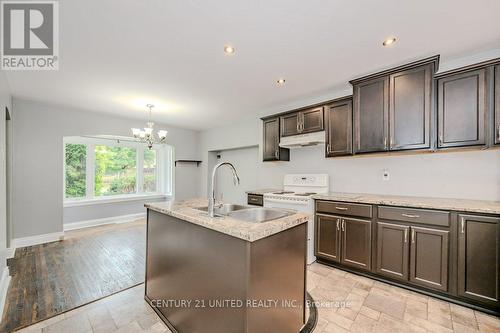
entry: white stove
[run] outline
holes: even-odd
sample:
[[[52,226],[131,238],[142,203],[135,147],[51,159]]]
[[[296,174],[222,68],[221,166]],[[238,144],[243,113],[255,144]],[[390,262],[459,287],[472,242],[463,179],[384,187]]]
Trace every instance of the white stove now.
[[[309,214],[310,216],[308,226],[307,262],[309,264],[315,261],[314,250],[314,201],[312,195],[321,193],[325,193],[329,191],[329,178],[328,174],[289,174],[284,176],[284,182],[283,191],[264,194],[264,207],[275,208],[290,209]]]

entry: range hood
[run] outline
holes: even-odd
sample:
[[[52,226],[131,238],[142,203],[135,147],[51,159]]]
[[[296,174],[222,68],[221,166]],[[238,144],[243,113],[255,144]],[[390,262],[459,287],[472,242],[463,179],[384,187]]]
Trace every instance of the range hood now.
[[[322,132],[317,132],[284,137],[283,136],[280,140],[279,146],[283,148],[296,148],[321,144],[325,144],[325,131],[320,131]]]

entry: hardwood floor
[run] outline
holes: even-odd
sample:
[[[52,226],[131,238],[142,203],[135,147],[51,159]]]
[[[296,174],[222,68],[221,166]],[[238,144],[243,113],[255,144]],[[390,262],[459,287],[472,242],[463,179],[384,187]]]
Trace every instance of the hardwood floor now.
[[[10,332],[75,308],[144,282],[145,258],[145,220],[132,223],[116,224],[67,232],[64,241],[56,242],[17,249],[14,258],[8,260],[11,278],[6,303],[0,327],[0,332]]]

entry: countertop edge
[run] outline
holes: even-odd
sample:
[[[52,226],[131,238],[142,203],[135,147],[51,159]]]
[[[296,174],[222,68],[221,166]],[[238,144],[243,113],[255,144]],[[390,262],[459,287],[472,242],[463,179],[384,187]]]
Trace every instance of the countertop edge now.
[[[444,210],[459,212],[476,213],[500,215],[500,202],[492,201],[471,200],[463,199],[440,198],[422,197],[408,197],[402,196],[398,199],[397,196],[384,197],[384,195],[368,194],[360,194],[350,193],[346,196],[341,194],[321,194],[313,195],[312,198],[316,200],[337,201],[344,202],[359,203],[400,207],[417,208],[425,209]],[[451,203],[455,200],[455,204]]]
[[[144,204],[145,207],[159,213],[171,216],[193,224],[249,242],[254,242],[271,236],[308,222],[312,218],[308,214],[298,213],[279,219],[257,224],[224,217],[214,219],[207,216],[194,216],[195,212],[191,212],[195,208],[188,206],[184,206],[177,210],[160,207],[159,204],[165,205],[167,202],[153,202]],[[232,224],[236,223],[240,225],[226,226],[227,223]],[[178,210],[190,209],[187,213]],[[224,222],[219,224],[216,222]]]

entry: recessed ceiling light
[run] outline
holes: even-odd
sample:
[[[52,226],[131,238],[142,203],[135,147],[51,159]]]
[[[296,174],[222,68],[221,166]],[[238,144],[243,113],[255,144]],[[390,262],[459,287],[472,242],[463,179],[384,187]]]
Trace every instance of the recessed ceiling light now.
[[[283,86],[285,83],[285,79],[281,78],[277,80],[277,85],[279,86]]]
[[[392,37],[387,39],[383,42],[383,46],[389,46],[395,43],[396,42],[396,38],[394,37]]]
[[[233,46],[229,45],[225,45],[224,47],[224,51],[227,55],[231,55],[235,53],[235,48]]]

